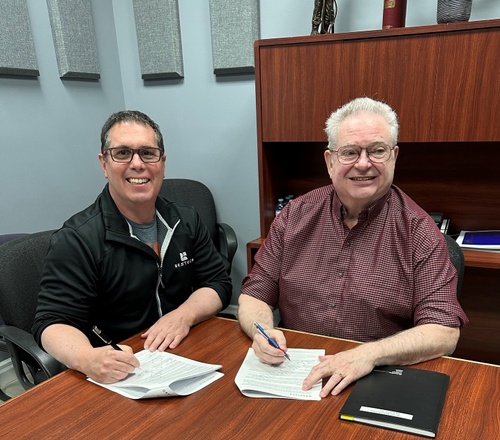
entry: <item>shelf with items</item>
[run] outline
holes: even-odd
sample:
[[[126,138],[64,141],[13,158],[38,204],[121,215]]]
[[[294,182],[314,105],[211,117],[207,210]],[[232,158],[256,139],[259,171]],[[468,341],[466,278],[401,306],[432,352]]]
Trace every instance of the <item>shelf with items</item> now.
[[[323,152],[326,146],[327,142],[264,142],[261,152],[261,169],[266,171],[260,172],[260,186],[261,236],[265,237],[275,216],[275,207],[278,198],[288,195],[299,196],[315,188],[326,185],[330,182],[323,157]]]

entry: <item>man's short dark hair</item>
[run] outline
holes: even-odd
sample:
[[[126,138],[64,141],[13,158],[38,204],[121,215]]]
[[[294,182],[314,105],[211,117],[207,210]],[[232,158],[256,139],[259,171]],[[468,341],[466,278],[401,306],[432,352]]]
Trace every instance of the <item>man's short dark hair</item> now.
[[[109,130],[116,124],[122,122],[137,122],[151,127],[154,131],[157,143],[159,148],[164,152],[164,146],[163,137],[159,127],[148,115],[136,110],[126,110],[124,111],[120,111],[113,114],[109,117],[103,126],[101,132],[101,154],[104,150],[108,149],[111,141],[109,137]]]

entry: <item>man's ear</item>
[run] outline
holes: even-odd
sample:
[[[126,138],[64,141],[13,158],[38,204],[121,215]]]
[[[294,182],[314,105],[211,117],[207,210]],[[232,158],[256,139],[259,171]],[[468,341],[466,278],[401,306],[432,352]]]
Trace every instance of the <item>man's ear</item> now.
[[[328,149],[327,148],[324,152],[324,157],[327,168],[328,175],[332,178],[331,169],[332,171],[332,152]]]
[[[101,166],[102,169],[104,173],[104,177],[107,179],[108,179],[107,170],[107,161],[103,154],[99,152],[98,156]]]

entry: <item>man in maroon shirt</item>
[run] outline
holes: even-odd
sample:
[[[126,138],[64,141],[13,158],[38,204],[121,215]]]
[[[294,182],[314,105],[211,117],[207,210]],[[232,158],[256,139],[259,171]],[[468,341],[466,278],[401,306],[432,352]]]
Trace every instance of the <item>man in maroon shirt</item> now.
[[[452,353],[456,346],[461,328],[468,321],[456,297],[457,273],[449,258],[444,238],[429,215],[402,191],[392,184],[399,149],[397,145],[398,125],[396,113],[387,105],[369,98],[357,98],[334,112],[327,121],[326,127],[329,143],[324,155],[332,185],[314,190],[290,202],[276,218],[263,245],[256,255],[253,270],[244,280],[239,301],[239,319],[241,327],[253,341],[253,347],[261,362],[272,364],[282,363],[287,348],[284,333],[274,328],[273,311],[278,308],[282,327],[366,342],[353,349],[332,355],[323,356],[304,381],[303,386],[306,391],[321,378],[331,377],[321,391],[321,396],[335,395],[378,365],[408,365]],[[254,326],[257,321],[276,341],[281,349],[273,348]]]

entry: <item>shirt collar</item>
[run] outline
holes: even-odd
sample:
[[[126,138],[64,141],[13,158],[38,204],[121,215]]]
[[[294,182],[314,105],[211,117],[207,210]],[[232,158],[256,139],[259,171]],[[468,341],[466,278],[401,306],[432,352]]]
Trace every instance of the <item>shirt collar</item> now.
[[[382,196],[377,202],[370,207],[362,211],[361,212],[358,217],[358,222],[361,223],[367,220],[370,222],[377,217],[382,210],[389,198],[392,190],[392,186],[387,193]],[[333,195],[332,207],[334,215],[342,222],[344,218],[344,215],[346,211],[344,206],[338,197],[336,191],[334,190]]]

